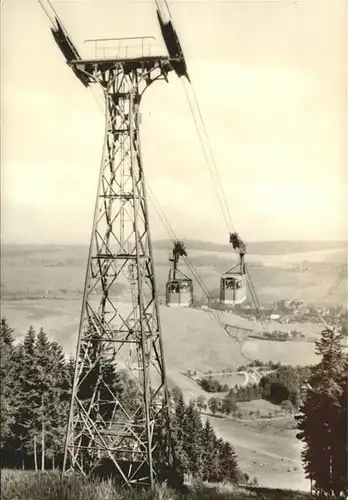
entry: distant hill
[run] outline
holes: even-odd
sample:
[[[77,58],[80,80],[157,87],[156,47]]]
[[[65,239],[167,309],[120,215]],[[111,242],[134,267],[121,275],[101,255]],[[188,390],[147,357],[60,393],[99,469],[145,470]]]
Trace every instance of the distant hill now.
[[[267,304],[281,299],[300,300],[313,304],[327,304],[346,303],[347,295],[347,242],[309,242],[280,241],[276,242],[251,242],[248,247],[247,264],[261,304]],[[76,297],[82,294],[89,247],[81,245],[14,245],[6,244],[1,246],[1,298],[68,297]],[[230,246],[186,239],[185,241],[191,263],[210,294],[215,295],[219,294],[220,276],[236,263],[236,258]],[[169,269],[168,254],[173,245],[170,240],[154,241],[154,256],[158,295],[163,298]],[[199,300],[206,296],[198,282],[194,281],[195,296]],[[184,263],[180,263],[181,269],[186,275],[191,275],[191,271]],[[117,286],[121,297],[126,284],[120,282]]]
[[[340,249],[348,248],[348,241],[303,241],[281,240],[279,241],[246,242],[247,246],[247,253],[250,255],[283,255],[297,253],[301,253],[325,250]],[[66,249],[74,250],[76,254],[80,253],[84,254],[86,251],[86,245],[64,245],[56,244],[48,245],[14,244],[1,244],[1,252],[3,256],[13,256],[27,255],[33,252],[48,253],[52,253]],[[231,253],[231,245],[184,238],[183,240],[187,249],[191,250],[227,253]],[[164,240],[157,240],[153,241],[153,249],[170,251],[172,247],[172,242],[169,238]]]
[[[288,241],[275,241],[253,242],[246,242],[248,254],[267,255],[282,255],[286,254],[310,252],[324,250],[344,248],[348,247],[348,241]],[[188,239],[183,239],[185,245],[188,250],[210,251],[223,252],[231,252],[231,245],[227,244],[219,244],[211,242]],[[170,239],[154,241],[153,245],[155,249],[165,249],[170,250],[172,246],[172,241]]]

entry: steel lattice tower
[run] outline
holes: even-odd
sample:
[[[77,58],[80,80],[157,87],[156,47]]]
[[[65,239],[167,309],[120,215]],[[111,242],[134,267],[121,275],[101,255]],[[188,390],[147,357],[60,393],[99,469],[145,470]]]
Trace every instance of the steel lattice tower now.
[[[72,469],[86,475],[106,467],[109,473],[119,475],[125,484],[152,484],[174,465],[170,434],[170,413],[155,278],[146,195],[139,136],[139,107],[143,93],[153,81],[165,78],[172,68],[168,57],[142,57],[137,59],[93,60],[73,60],[68,63],[83,83],[96,82],[101,86],[105,99],[105,137],[88,261],[77,347],[72,399],[70,410],[64,457],[63,472]],[[122,369],[126,374],[127,389],[122,393],[115,374]]]

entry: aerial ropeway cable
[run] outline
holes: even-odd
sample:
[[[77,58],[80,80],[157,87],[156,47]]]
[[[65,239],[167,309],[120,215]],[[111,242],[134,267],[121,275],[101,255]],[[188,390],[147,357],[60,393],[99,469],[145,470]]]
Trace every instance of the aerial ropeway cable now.
[[[203,117],[192,81],[189,76],[185,59],[174,25],[171,12],[167,1],[155,0],[157,8],[157,13],[164,41],[171,59],[179,59],[177,66],[173,63],[173,67],[182,82],[186,96],[194,122],[202,148],[205,159],[212,178],[216,193],[217,198],[228,230],[230,235],[237,234],[235,230],[220,175],[216,163]],[[248,288],[264,329],[268,329],[249,270],[248,271],[244,265],[248,279]],[[234,247],[237,257],[241,256],[239,255],[237,247]]]
[[[245,358],[248,361],[253,361],[254,358],[246,355],[243,351],[244,338],[240,338],[239,333],[241,332],[249,335],[254,332],[252,329],[237,327],[225,322],[224,311],[221,311],[212,307],[208,307],[207,309],[204,309],[214,321],[219,324],[227,335],[237,342],[241,356]],[[147,191],[153,206],[169,237],[172,241],[174,245],[178,240],[178,239],[155,195],[146,181],[147,187]],[[189,257],[187,256],[183,256],[184,260],[189,268],[193,277],[200,287],[207,301],[208,305],[213,303],[214,299],[213,293],[209,291]],[[275,344],[276,359],[279,359],[279,353],[276,345]]]

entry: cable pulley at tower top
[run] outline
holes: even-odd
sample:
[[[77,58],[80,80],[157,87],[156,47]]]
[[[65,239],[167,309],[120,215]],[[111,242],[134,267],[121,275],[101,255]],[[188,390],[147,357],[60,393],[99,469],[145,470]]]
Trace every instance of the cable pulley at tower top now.
[[[58,15],[56,11],[49,0],[38,0],[39,3],[52,25],[51,30],[53,36],[64,57],[68,63],[74,60],[81,60],[80,55],[72,41],[64,25]],[[89,87],[89,79],[82,73],[76,70],[76,68],[72,67],[73,72],[85,87]]]
[[[182,48],[176,31],[174,27],[168,4],[165,0],[162,4],[159,0],[155,0],[157,8],[157,15],[162,35],[164,41],[171,60],[171,64],[177,75],[180,77],[184,76],[190,82],[186,63]]]

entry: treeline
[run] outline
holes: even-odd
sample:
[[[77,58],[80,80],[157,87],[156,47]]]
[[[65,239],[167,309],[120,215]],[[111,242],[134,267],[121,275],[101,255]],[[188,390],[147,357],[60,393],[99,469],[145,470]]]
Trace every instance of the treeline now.
[[[213,393],[222,392],[228,392],[230,388],[227,384],[221,384],[218,380],[211,377],[206,377],[201,379],[199,383],[203,390],[207,392]]]
[[[179,388],[175,388],[171,394],[174,412],[172,425],[174,446],[177,464],[182,473],[187,474],[195,478],[211,482],[217,482],[226,481],[234,483],[241,482],[246,483],[248,480],[248,475],[241,472],[238,465],[237,456],[232,446],[220,438],[218,439],[213,428],[208,420],[203,424],[199,411],[196,409],[196,405],[193,401],[186,405],[182,394]]]
[[[1,320],[0,338],[1,374],[1,466],[9,468],[38,469],[50,469],[62,466],[65,435],[71,395],[74,367],[74,359],[65,359],[62,347],[56,342],[49,341],[43,329],[37,333],[31,326],[21,343],[14,344],[13,331],[5,320]],[[183,473],[199,479],[216,482],[223,481],[235,482],[240,481],[247,482],[248,477],[240,472],[235,451],[229,443],[217,438],[209,420],[203,423],[199,412],[193,403],[185,404],[181,390],[177,388],[170,392],[172,403],[172,432],[177,468]],[[122,403],[122,407],[131,414],[140,402],[136,383],[123,371],[117,372],[111,367],[104,367],[107,382]],[[85,382],[79,386],[79,398],[88,400],[96,383],[95,374],[92,370],[85,378]],[[103,416],[106,420],[110,418],[106,392],[104,398]]]
[[[290,401],[294,407],[298,408],[301,402],[301,387],[306,380],[310,377],[313,369],[311,366],[299,367],[301,366],[293,367],[289,365],[284,365],[277,370],[262,377],[259,384],[262,392],[262,398],[274,404],[280,404],[284,401]]]
[[[1,354],[1,456],[2,466],[13,467],[33,468],[35,464],[40,468],[46,464],[37,461],[47,461],[48,467],[54,467],[61,458],[71,390],[73,367],[72,361],[66,361],[61,346],[55,342],[49,342],[42,328],[37,335],[34,329],[30,327],[22,343],[15,346],[13,339],[13,331],[5,320],[1,320],[0,342]],[[40,458],[35,452],[41,448]]]
[[[236,386],[231,388],[226,384],[222,384],[217,380],[210,377],[203,378],[200,382],[201,387],[207,392],[213,393],[228,392],[229,396],[234,393],[237,402],[245,402],[260,399],[264,399],[274,404],[280,404],[286,401],[290,401],[294,407],[298,407],[301,401],[300,390],[302,385],[311,375],[312,371],[312,367],[308,366],[302,367],[301,366],[293,367],[289,365],[282,365],[270,362],[268,366],[273,367],[274,371],[263,376],[258,383],[249,384],[245,386]]]
[[[260,360],[254,360],[252,361],[246,365],[241,365],[237,370],[238,372],[243,371],[247,371],[251,368],[257,368],[261,371],[271,370],[275,370],[279,368],[282,364],[279,362],[271,362],[273,361],[264,362]]]

